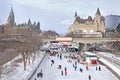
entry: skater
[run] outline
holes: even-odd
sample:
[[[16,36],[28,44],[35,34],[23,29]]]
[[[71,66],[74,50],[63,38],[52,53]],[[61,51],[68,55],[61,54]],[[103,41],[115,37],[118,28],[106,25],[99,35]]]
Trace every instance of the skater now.
[[[75,61],[75,65],[77,65],[77,61]]]
[[[96,72],[97,70],[97,65],[96,67]]]
[[[74,64],[73,62],[73,66],[74,68]]]
[[[56,56],[59,57],[59,54]]]
[[[37,73],[37,78],[39,78],[39,73]]]
[[[83,69],[81,67],[80,70],[81,74],[83,71]]]
[[[67,75],[67,69],[65,72],[65,75]]]
[[[91,76],[90,75],[88,76],[89,80],[91,80]]]
[[[40,71],[39,76],[42,78],[43,77],[43,73],[41,72]]]
[[[66,76],[67,74],[67,68],[65,66],[65,71],[64,72]]]
[[[56,62],[53,60],[51,60],[51,63],[54,64]]]
[[[99,71],[101,71],[101,66],[99,66]]]
[[[58,69],[61,69],[63,67],[60,65],[58,65]]]
[[[62,69],[61,74],[63,77],[63,71]]]
[[[86,65],[86,70],[88,70],[88,65]]]
[[[67,68],[65,66],[65,71],[67,71]]]
[[[60,59],[62,59],[62,54],[60,54]]]
[[[77,69],[77,65],[75,65],[75,72]]]
[[[42,72],[38,72],[40,73],[37,73],[37,78],[41,77],[42,78],[43,77],[43,73]]]

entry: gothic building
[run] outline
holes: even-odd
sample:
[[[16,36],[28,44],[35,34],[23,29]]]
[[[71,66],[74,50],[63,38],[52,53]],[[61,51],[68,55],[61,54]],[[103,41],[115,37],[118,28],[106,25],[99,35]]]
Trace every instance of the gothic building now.
[[[68,28],[69,33],[72,32],[75,34],[79,34],[81,38],[82,37],[103,37],[104,32],[105,34],[104,21],[104,17],[102,16],[101,15],[99,8],[98,8],[94,18],[92,19],[91,15],[90,17],[89,15],[87,19],[80,18],[77,14],[77,12],[75,12],[73,24],[70,25],[69,30]]]
[[[27,23],[20,24],[16,25],[15,20],[15,16],[12,8],[11,6],[11,10],[8,17],[7,23],[5,25],[1,25],[1,28],[0,29],[2,34],[11,35],[19,35],[23,33],[23,31],[30,31],[28,32],[32,31],[30,32],[36,32],[37,34],[41,33],[40,26],[40,22],[34,22],[33,25],[30,19],[29,19]],[[4,27],[3,28],[3,26],[4,26]]]

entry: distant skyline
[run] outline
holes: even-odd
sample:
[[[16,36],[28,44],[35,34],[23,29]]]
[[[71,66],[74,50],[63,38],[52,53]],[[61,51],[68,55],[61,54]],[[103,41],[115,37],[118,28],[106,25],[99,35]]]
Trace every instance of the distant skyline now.
[[[74,15],[75,11],[76,11],[81,18],[88,18],[86,17],[90,16],[94,17],[97,9],[98,7],[100,10],[102,15],[104,16],[112,14],[115,15],[120,15],[120,9],[119,5],[120,1],[118,0],[112,1],[114,0],[0,0],[0,24],[5,24],[7,21],[8,16],[10,11],[11,5],[10,3],[12,3],[13,10],[15,15],[15,22],[18,24],[25,23],[23,22],[28,22],[29,17],[33,23],[35,21],[40,21],[42,31],[43,30],[53,30],[59,33],[59,34],[63,34],[67,33],[68,29],[68,28],[73,22]]]

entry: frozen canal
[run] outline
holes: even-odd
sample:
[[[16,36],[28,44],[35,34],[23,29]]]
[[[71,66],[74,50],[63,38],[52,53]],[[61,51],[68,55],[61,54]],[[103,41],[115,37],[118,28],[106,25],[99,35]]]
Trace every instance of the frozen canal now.
[[[51,56],[47,55],[44,59],[36,73],[32,78],[31,80],[89,80],[88,76],[90,75],[91,76],[91,80],[118,80],[110,71],[105,68],[107,67],[98,64],[95,66],[90,65],[88,66],[88,70],[86,70],[86,65],[85,65],[78,63],[77,62],[77,66],[76,71],[74,66],[73,68],[73,64],[77,61],[75,60],[70,59],[70,62],[69,60],[68,62],[69,58],[66,59],[64,56],[64,55],[63,53],[62,58],[61,60],[60,57],[56,56]],[[42,70],[43,75],[42,79],[41,77],[37,78],[37,73],[38,73]],[[101,66],[101,70],[99,72],[98,67],[96,71],[96,66]],[[54,60],[55,62],[55,63],[51,65],[51,60]],[[65,66],[67,70],[67,75],[65,75]],[[58,65],[61,65],[61,69],[58,69]],[[80,67],[83,71],[84,72],[80,72]],[[63,70],[63,75],[61,75],[61,73]]]

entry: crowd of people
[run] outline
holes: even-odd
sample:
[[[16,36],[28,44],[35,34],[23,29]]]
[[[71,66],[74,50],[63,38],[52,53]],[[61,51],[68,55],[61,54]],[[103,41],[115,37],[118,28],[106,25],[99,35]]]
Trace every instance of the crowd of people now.
[[[58,57],[60,61],[61,60],[62,62],[62,59],[66,59],[66,60],[68,64],[72,64],[73,67],[75,71],[79,70],[82,74],[84,71],[83,67],[81,67],[77,64],[80,64],[80,61],[82,61],[76,58],[74,58],[68,57],[68,58],[63,55],[62,53],[58,53],[57,55],[51,57]],[[60,64],[58,66],[57,64],[57,69],[61,70],[60,73],[61,76],[65,76],[69,75],[68,72],[69,74],[69,69],[68,71],[67,66],[62,66],[64,65]],[[37,74],[37,78],[41,78],[43,77],[44,72],[42,70]],[[56,65],[56,61],[54,59],[50,58],[51,61],[50,62],[51,68],[55,63]],[[95,71],[96,70],[97,71],[101,71],[101,66],[100,65],[96,65]],[[82,64],[85,66],[86,71],[89,71],[90,67],[89,69],[90,65],[86,64]],[[88,75],[88,80],[91,80],[92,78],[91,74]],[[35,80],[36,80],[36,78],[34,79]]]

